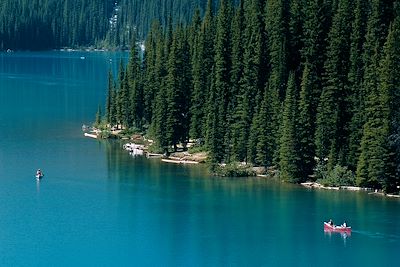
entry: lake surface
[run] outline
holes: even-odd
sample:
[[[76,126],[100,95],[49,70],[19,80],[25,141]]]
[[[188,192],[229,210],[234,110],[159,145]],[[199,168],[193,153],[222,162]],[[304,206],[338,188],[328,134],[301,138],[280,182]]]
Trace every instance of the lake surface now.
[[[117,142],[100,141],[83,137],[81,126],[94,120],[98,104],[104,104],[108,69],[115,70],[120,58],[127,58],[127,53],[72,52],[0,53],[0,266],[399,266],[398,253],[400,249],[400,201],[351,192],[315,191],[262,179],[223,179],[208,176],[203,166],[176,166],[142,158],[134,158],[121,149],[121,144]],[[330,218],[340,223],[344,220],[354,228],[350,236],[323,233],[323,221]],[[46,176],[39,184],[33,176],[37,168],[42,168]]]

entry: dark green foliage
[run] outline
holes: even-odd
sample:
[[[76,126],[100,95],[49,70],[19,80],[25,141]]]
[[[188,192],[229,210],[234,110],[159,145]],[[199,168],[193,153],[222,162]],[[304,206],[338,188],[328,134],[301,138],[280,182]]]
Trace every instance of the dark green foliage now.
[[[228,164],[223,166],[217,166],[215,169],[215,175],[225,177],[248,177],[253,176],[256,174],[255,173],[252,169],[252,168],[247,165],[241,165],[235,162],[235,163]]]
[[[389,22],[392,16],[392,1],[382,1],[376,0],[371,2],[371,13],[368,21],[367,28],[366,41],[364,47],[364,57],[363,57],[365,69],[362,95],[366,96],[363,104],[364,106],[365,115],[363,118],[364,123],[359,160],[357,164],[357,184],[382,188],[386,190],[390,189],[387,182],[390,181],[390,169],[389,165],[390,157],[388,141],[390,134],[390,99],[389,95],[390,87],[387,82],[391,79],[391,75],[388,71],[390,63],[382,54],[382,46],[387,35]],[[390,46],[388,41],[385,51],[387,54]],[[383,58],[382,64],[380,64],[381,58]],[[381,73],[378,72],[381,68]]]
[[[398,13],[394,21],[390,27],[386,43],[384,49],[384,55],[381,63],[380,74],[380,83],[378,88],[381,95],[383,108],[381,111],[382,114],[387,115],[388,125],[388,133],[384,133],[385,142],[389,141],[389,136],[396,136],[398,129],[398,125],[400,117],[400,68],[399,70],[400,62],[400,6],[396,3],[396,10]],[[396,148],[395,144],[389,142],[387,146],[385,143],[381,145],[388,148],[387,157],[388,157],[385,168],[386,172],[386,179],[382,183],[383,188],[387,191],[393,191],[398,183],[398,174],[396,171],[398,163],[396,157]]]
[[[101,110],[101,106],[99,104],[95,119],[95,125],[100,125],[101,123],[102,114]]]
[[[301,51],[303,48],[303,22],[304,24],[303,18],[304,14],[303,13],[303,6],[305,5],[304,0],[291,0],[289,8],[289,18],[288,29],[289,33],[287,43],[288,41],[288,63],[287,65],[289,69],[298,72],[300,71],[301,61]],[[299,72],[295,74],[300,74]]]
[[[167,92],[166,96],[167,106],[166,132],[165,132],[167,140],[169,140],[169,145],[173,146],[176,151],[176,145],[180,142],[186,142],[188,135],[188,118],[190,95],[190,59],[188,43],[184,35],[183,29],[178,28],[174,34],[168,61],[167,70],[166,84],[165,84]]]
[[[311,0],[306,2],[303,13],[305,17],[303,23],[303,40],[302,38],[303,46],[301,52],[303,64],[306,63],[310,64],[309,69],[316,72],[316,78],[313,82],[315,86],[313,86],[314,91],[312,93],[312,114],[316,114],[318,104],[322,89],[321,82],[323,67],[325,60],[325,55],[326,39],[329,28],[323,28],[328,16],[323,13],[324,9],[324,0]]]
[[[316,79],[316,73],[309,69],[310,64],[305,64],[305,67],[303,73],[301,85],[300,98],[298,108],[299,112],[297,127],[298,138],[297,141],[297,147],[299,159],[299,177],[305,180],[312,174],[314,163],[315,148],[314,141],[315,121],[313,120],[312,101],[312,92],[314,91],[313,86],[315,86],[314,80]]]
[[[298,151],[296,148],[296,124],[295,124],[297,109],[297,91],[296,86],[295,77],[292,71],[289,76],[282,118],[282,130],[280,139],[279,154],[280,162],[279,160],[280,173],[281,179],[287,180],[292,182],[296,182],[300,181],[299,174],[298,163],[298,159],[297,155]]]
[[[257,151],[256,162],[262,166],[267,167],[273,165],[274,155],[277,151],[278,135],[278,112],[280,112],[279,97],[277,90],[271,90],[271,87],[267,84],[265,87],[265,91],[260,107],[260,109],[257,115],[258,134]]]
[[[259,91],[264,88],[265,74],[263,71],[265,68],[265,56],[266,52],[263,48],[265,41],[264,34],[264,27],[260,10],[263,10],[262,1],[255,0],[253,1],[245,1],[244,8],[245,27],[244,32],[244,39],[243,74],[240,81],[241,86],[238,99],[238,104],[236,110],[236,117],[235,130],[237,134],[237,145],[233,146],[237,149],[233,152],[238,156],[236,158],[241,161],[247,161],[247,150],[250,127],[251,127],[253,113],[255,105],[255,99]]]
[[[316,180],[320,183],[325,186],[353,186],[355,180],[353,172],[351,171],[346,167],[341,166],[339,165],[335,165],[331,171],[326,171],[323,178]]]
[[[142,129],[144,120],[144,107],[143,109],[144,101],[144,97],[142,79],[142,66],[139,48],[135,38],[132,41],[131,49],[130,58],[127,68],[127,74],[129,91],[130,103],[131,104],[129,112],[129,126],[134,126],[139,129]]]
[[[363,129],[363,136],[361,142],[361,151],[357,167],[357,184],[363,186],[377,187],[381,188],[384,184],[387,178],[388,147],[389,127],[389,116],[387,92],[380,92],[377,83],[377,78],[374,78],[374,81],[369,84],[376,86],[369,88],[370,91],[366,101],[366,122]],[[378,50],[375,50],[375,54],[372,59],[372,63],[378,70],[379,68]]]
[[[205,136],[206,114],[207,93],[211,82],[210,76],[213,64],[214,46],[213,37],[214,39],[214,20],[211,6],[213,2],[209,1],[207,10],[203,22],[197,28],[197,32],[192,32],[193,47],[192,50],[192,69],[193,87],[191,100],[192,104],[190,108],[190,114],[191,118],[190,123],[190,137],[197,139]]]
[[[225,147],[224,138],[226,133],[226,129],[229,129],[229,125],[227,124],[226,117],[227,108],[230,97],[230,70],[231,62],[230,58],[231,54],[230,43],[231,6],[225,0],[221,0],[217,20],[216,38],[215,47],[214,69],[212,94],[215,96],[213,100],[208,103],[211,105],[208,110],[215,110],[215,116],[210,116],[210,121],[206,122],[213,127],[206,129],[212,133],[208,135],[213,137],[207,140],[207,144],[209,144],[211,149],[211,155],[218,155],[216,159],[221,162],[221,159],[218,153],[224,153],[224,145]]]
[[[287,60],[287,29],[285,13],[285,7],[286,0],[271,0],[266,2],[265,13],[265,27],[267,38],[267,45],[269,52],[270,75],[269,84],[273,89],[278,91],[282,100],[285,94],[285,83],[287,79],[287,66],[286,68]]]
[[[26,0],[2,0],[0,12],[0,50],[14,49],[23,50],[38,50],[56,48],[67,46],[71,47],[95,45],[97,41],[104,39],[109,29],[109,21],[113,8],[113,1],[109,0],[95,0],[91,1],[77,0],[76,1],[66,0],[55,1],[51,0],[34,1]]]
[[[363,94],[362,86],[363,70],[363,59],[362,61],[363,46],[365,39],[367,17],[368,5],[368,1],[358,0],[355,5],[354,14],[354,19],[352,25],[350,56],[350,67],[348,75],[348,91],[349,95],[348,100],[352,109],[352,114],[349,131],[350,131],[349,142],[349,150],[347,163],[350,169],[354,171],[356,167],[359,154],[359,148],[362,135],[362,129],[364,121],[363,118],[365,97]]]
[[[362,185],[394,191],[399,184],[400,162],[400,72],[399,18],[391,5],[393,1],[305,0],[243,0],[237,7],[228,0],[221,0],[215,16],[213,2],[208,0],[203,20],[201,6],[193,16],[193,21],[187,26],[174,22],[176,18],[165,14],[160,23],[154,23],[146,39],[143,59],[133,41],[130,60],[126,69],[121,65],[116,87],[110,74],[105,118],[113,126],[120,122],[124,128],[133,127],[144,130],[154,140],[157,151],[169,152],[185,145],[190,138],[195,139],[208,153],[211,165],[215,171],[221,163],[231,163],[234,168],[223,168],[225,175],[242,174],[238,161],[276,169],[282,179],[292,182],[320,179],[322,183],[330,185]],[[165,31],[161,24],[167,25]]]
[[[316,149],[317,157],[322,158],[329,157],[328,166],[329,171],[339,161],[340,164],[344,164],[346,155],[348,150],[348,126],[350,122],[350,108],[347,103],[348,93],[346,89],[348,70],[348,62],[350,47],[350,34],[351,6],[348,0],[340,0],[338,9],[334,17],[333,22],[329,36],[329,44],[327,50],[327,58],[325,64],[325,73],[323,83],[324,85],[318,109],[316,135]]]
[[[106,103],[105,111],[105,115],[107,123],[111,123],[113,120],[114,115],[113,112],[113,107],[115,99],[114,98],[113,99],[115,86],[112,72],[110,69],[108,76],[108,89]]]
[[[131,44],[132,37],[136,35],[142,40],[149,34],[153,20],[159,20],[162,26],[167,26],[170,16],[174,25],[190,22],[194,9],[198,8],[201,17],[205,13],[207,0],[165,0],[161,1],[155,0],[122,0],[118,1],[108,0],[17,0],[2,0],[0,4],[0,50],[38,50],[68,47],[79,47],[86,46],[126,48]],[[215,9],[215,4],[210,8]]]

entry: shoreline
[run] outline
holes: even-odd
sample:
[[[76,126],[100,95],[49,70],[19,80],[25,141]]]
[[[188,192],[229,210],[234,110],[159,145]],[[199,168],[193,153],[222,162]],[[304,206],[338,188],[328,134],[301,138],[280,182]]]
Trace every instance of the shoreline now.
[[[335,190],[340,191],[338,190],[345,191],[351,191],[355,192],[357,191],[368,192],[368,195],[374,195],[383,197],[394,198],[400,198],[400,195],[397,194],[385,193],[380,190],[375,189],[371,188],[352,186],[336,186],[338,187],[325,186],[319,183],[315,182],[303,182],[305,183],[300,183],[301,186],[311,189]]]
[[[162,162],[168,163],[181,164],[198,164],[205,163],[207,159],[207,152],[191,153],[184,151],[179,151],[173,152],[168,156],[164,154],[150,152],[149,147],[153,142],[152,140],[146,139],[142,136],[136,135],[129,137],[122,137],[120,134],[121,130],[114,130],[110,132],[110,136],[106,139],[110,138],[114,138],[127,141],[122,147],[125,150],[129,152],[132,156],[144,156],[148,158],[160,158]],[[102,131],[96,128],[84,125],[83,124],[82,129],[84,136],[95,139],[104,139],[101,135]],[[135,142],[135,140],[140,142]]]
[[[200,164],[205,163],[207,159],[207,152],[190,153],[187,151],[179,151],[173,152],[169,155],[149,152],[149,147],[154,141],[147,139],[140,135],[134,135],[130,137],[124,137],[120,135],[121,130],[113,130],[109,132],[110,136],[104,139],[115,138],[128,141],[121,147],[133,156],[145,156],[148,158],[160,158],[161,162],[173,164],[185,164],[183,165]],[[297,185],[307,188],[312,189],[334,190],[339,191],[339,190],[352,191],[359,191],[368,192],[369,195],[373,195],[391,198],[400,198],[400,194],[394,194],[392,193],[388,194],[376,189],[353,186],[325,186],[317,182],[304,182]],[[83,125],[82,128],[85,137],[97,139],[103,139],[105,138],[101,136],[102,131],[96,128]],[[255,173],[254,177],[268,178],[270,176],[265,169],[265,173],[260,172],[258,169],[263,167],[251,167]],[[133,141],[140,141],[140,144]]]

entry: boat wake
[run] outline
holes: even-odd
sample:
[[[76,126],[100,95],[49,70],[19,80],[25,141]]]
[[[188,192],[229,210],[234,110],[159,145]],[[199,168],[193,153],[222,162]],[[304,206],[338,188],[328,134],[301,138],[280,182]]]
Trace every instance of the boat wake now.
[[[358,234],[370,237],[370,238],[379,239],[386,239],[392,241],[400,241],[400,235],[392,234],[386,234],[378,232],[377,232],[361,231],[353,230],[352,233],[354,234]]]

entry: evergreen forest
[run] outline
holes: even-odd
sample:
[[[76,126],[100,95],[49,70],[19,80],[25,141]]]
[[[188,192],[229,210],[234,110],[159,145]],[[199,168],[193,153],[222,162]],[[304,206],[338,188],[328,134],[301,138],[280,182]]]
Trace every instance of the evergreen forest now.
[[[164,26],[170,16],[174,22],[181,22],[185,24],[189,22],[196,7],[200,8],[202,14],[204,14],[206,0],[123,0],[0,0],[0,50],[42,50],[69,47],[75,48],[92,46],[102,48],[124,48],[128,46],[133,35],[137,35],[141,38],[145,37],[150,28],[151,21],[157,18]]]
[[[196,9],[189,24],[167,22],[165,26],[159,21],[153,22],[145,41],[145,49],[143,57],[138,46],[132,45],[130,59],[126,67],[121,63],[117,78],[110,71],[104,122],[110,125],[118,125],[144,132],[154,140],[159,150],[166,152],[176,151],[178,145],[195,140],[209,155],[212,164],[239,162],[275,169],[281,180],[297,183],[309,180],[321,179],[327,182],[376,188],[389,192],[398,191],[400,164],[400,6],[395,0],[243,0],[237,5],[228,0],[220,0],[217,9],[213,9],[213,0],[208,0],[204,16]]]

